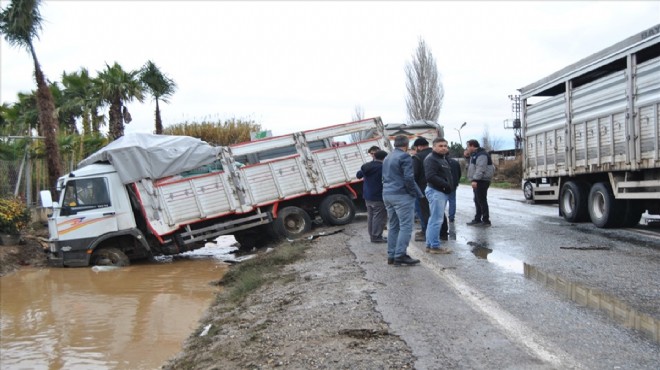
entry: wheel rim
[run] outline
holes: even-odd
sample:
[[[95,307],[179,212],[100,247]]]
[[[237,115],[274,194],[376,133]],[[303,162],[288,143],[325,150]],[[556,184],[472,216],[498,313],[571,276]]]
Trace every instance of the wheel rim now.
[[[563,207],[565,212],[572,215],[575,209],[575,197],[572,191],[569,190],[564,193],[563,200]]]
[[[303,231],[305,227],[305,221],[302,216],[296,215],[287,215],[284,220],[284,226],[287,231],[293,233],[299,233]]]
[[[331,206],[329,210],[332,216],[335,218],[340,220],[346,218],[350,213],[348,207],[344,204],[340,202],[336,202],[331,205]]]
[[[532,186],[530,183],[526,183],[524,187],[524,194],[527,199],[531,199],[533,195],[533,191]]]
[[[597,219],[601,219],[604,217],[605,211],[605,201],[604,197],[602,193],[598,192],[594,196],[592,204],[593,204],[592,210],[593,214]]]

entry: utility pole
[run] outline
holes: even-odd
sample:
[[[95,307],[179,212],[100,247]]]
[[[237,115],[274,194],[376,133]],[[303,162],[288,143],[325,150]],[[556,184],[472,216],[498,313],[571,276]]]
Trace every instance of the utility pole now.
[[[520,102],[520,95],[509,95],[508,97],[512,102],[512,112],[514,113],[514,117],[513,122],[509,122],[509,120],[504,120],[504,129],[513,129],[514,131],[515,149],[518,153],[522,148],[522,143],[521,124],[520,113],[521,109]]]

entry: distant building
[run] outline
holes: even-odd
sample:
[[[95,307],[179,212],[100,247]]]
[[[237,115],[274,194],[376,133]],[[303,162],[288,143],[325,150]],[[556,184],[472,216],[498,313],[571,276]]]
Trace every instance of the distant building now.
[[[429,121],[422,120],[407,124],[395,123],[387,124],[384,126],[386,133],[390,140],[394,140],[394,137],[398,135],[404,135],[411,139],[411,143],[416,137],[422,137],[426,139],[430,142],[437,137],[444,137],[444,130],[442,126],[435,122]]]

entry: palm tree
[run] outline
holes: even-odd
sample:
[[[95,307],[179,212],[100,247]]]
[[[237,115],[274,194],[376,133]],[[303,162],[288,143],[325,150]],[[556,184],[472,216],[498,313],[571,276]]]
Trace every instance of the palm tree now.
[[[177,86],[175,82],[160,71],[160,70],[150,59],[143,67],[141,70],[140,79],[149,93],[154,99],[156,103],[155,116],[155,134],[162,134],[163,128],[159,105],[159,100],[168,103],[168,99],[176,90]]]
[[[0,31],[10,46],[24,47],[31,54],[34,65],[37,88],[37,100],[41,130],[44,136],[47,156],[49,184],[54,187],[62,171],[59,149],[57,145],[58,125],[55,119],[55,107],[52,95],[38,61],[32,40],[38,37],[38,33],[41,29],[41,23],[42,19],[39,10],[40,0],[12,0],[9,6],[0,13]]]
[[[90,76],[87,68],[81,68],[80,72],[67,73],[63,71],[62,78],[64,104],[64,108],[78,112],[78,117],[82,117],[83,135],[88,136],[93,133],[98,133],[100,124],[103,122],[103,116],[98,114],[98,110],[102,104],[99,93],[95,88],[94,80]]]
[[[98,73],[96,81],[100,99],[110,106],[109,111],[109,139],[114,140],[124,135],[124,123],[128,124],[132,120],[129,112],[125,104],[135,99],[143,103],[143,97],[144,87],[139,79],[139,70],[125,72],[116,61],[113,66],[106,65],[106,69]]]

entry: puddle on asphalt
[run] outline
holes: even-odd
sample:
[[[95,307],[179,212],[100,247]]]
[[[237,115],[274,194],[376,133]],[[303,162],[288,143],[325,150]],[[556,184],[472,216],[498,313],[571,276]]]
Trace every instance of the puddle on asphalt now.
[[[472,247],[471,252],[479,259],[484,259],[505,270],[519,274],[523,274],[526,278],[533,280],[554,291],[566,298],[578,304],[604,313],[616,322],[627,328],[633,329],[639,332],[656,343],[660,343],[660,320],[638,312],[623,302],[614,297],[599,291],[542,271],[536,267],[510,256],[487,247],[487,243],[473,242],[467,242]]]
[[[468,245],[472,245],[472,252],[477,258],[486,260],[507,271],[519,274],[524,274],[524,262],[501,252],[492,249],[487,247],[486,243],[468,242]]]
[[[220,242],[194,252],[168,259],[134,264],[124,268],[28,268],[0,278],[0,369],[159,369],[165,361],[180,351],[182,343],[197,327],[198,321],[211,302],[218,287],[208,283],[221,279],[227,269],[227,248],[221,249]]]

